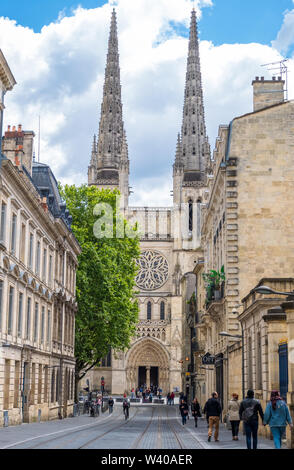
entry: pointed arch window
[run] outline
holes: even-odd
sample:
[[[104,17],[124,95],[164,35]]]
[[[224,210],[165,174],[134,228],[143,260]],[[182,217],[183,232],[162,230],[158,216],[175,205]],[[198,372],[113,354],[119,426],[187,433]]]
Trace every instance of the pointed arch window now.
[[[193,128],[192,133],[195,134],[196,134],[195,124],[194,126],[193,124]]]
[[[194,116],[195,114],[195,106],[193,106],[193,112],[192,110]]]
[[[196,94],[195,88],[193,88],[193,96],[197,95]]]
[[[195,155],[196,155],[196,150],[195,146],[193,146],[193,150],[192,154]]]
[[[147,304],[147,320],[151,320],[152,316],[152,304],[150,300]]]
[[[165,320],[165,303],[163,300],[160,305],[160,320]]]
[[[186,154],[186,150],[184,146],[183,151],[183,156],[187,155]]]
[[[188,224],[189,232],[192,232],[193,228],[193,202],[191,199],[188,201],[189,211],[189,219]]]
[[[109,109],[109,113],[112,113],[112,106],[110,106]]]
[[[185,127],[184,130],[184,134],[186,137],[187,133],[187,127]]]
[[[111,146],[109,144],[108,153],[111,153]]]

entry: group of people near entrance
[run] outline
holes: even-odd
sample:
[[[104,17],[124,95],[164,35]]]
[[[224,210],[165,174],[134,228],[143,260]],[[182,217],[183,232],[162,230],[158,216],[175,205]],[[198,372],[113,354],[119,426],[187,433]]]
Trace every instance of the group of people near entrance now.
[[[246,436],[247,449],[257,449],[259,418],[260,417],[264,426],[269,425],[273,436],[275,447],[280,450],[282,443],[282,439],[285,433],[287,424],[293,427],[292,421],[287,404],[282,398],[278,391],[272,391],[269,403],[268,403],[264,413],[259,400],[255,399],[253,390],[248,390],[246,398],[240,402],[236,393],[233,394],[231,399],[228,404],[228,420],[231,424],[233,440],[238,440],[239,426],[242,420]],[[213,392],[211,397],[206,403],[203,411],[206,416],[208,424],[208,441],[211,441],[213,430],[215,427],[214,438],[215,442],[218,442],[220,417],[222,411],[217,392]]]
[[[131,390],[131,398],[143,398],[143,400],[148,400],[152,403],[152,398],[157,397],[161,400],[162,394],[162,389],[159,387],[155,385],[154,386],[152,385],[149,387],[145,384],[141,386]]]

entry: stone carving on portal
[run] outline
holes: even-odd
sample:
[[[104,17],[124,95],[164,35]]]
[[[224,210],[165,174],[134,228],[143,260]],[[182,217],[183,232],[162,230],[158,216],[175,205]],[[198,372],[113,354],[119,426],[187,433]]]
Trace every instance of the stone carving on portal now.
[[[157,289],[161,287],[167,282],[168,278],[169,268],[167,259],[159,252],[150,250],[146,250],[141,253],[141,257],[137,262],[140,270],[136,278],[136,283],[139,288],[146,290],[153,290]]]
[[[169,355],[165,348],[156,340],[149,338],[148,338],[137,341],[130,350],[127,355],[127,389],[130,390],[138,386],[138,370],[140,366],[151,367],[158,367],[159,379],[159,384],[166,394],[169,390],[169,368],[170,364]]]
[[[137,338],[144,337],[148,337],[155,338],[163,342],[165,342],[166,338],[166,328],[168,324],[169,323],[165,320],[144,320],[140,321],[137,327]]]

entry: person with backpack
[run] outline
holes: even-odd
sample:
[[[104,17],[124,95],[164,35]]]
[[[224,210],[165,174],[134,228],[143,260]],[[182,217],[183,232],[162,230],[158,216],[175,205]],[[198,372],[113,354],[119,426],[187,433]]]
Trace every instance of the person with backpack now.
[[[242,401],[240,406],[239,413],[240,420],[242,420],[245,428],[246,437],[247,449],[251,449],[251,441],[253,438],[253,449],[257,449],[258,424],[258,413],[263,421],[264,417],[264,414],[259,400],[254,399],[254,390],[248,390],[246,398]]]
[[[191,405],[191,409],[192,415],[194,418],[195,423],[195,427],[199,426],[198,425],[198,417],[201,417],[201,414],[200,405],[196,397],[195,397]]]
[[[130,401],[127,397],[126,393],[125,392],[123,399],[123,410],[125,417],[126,421],[129,417],[129,411],[130,405]]]
[[[275,448],[281,449],[281,444],[282,438],[285,432],[288,423],[292,429],[293,425],[292,421],[287,404],[281,397],[278,391],[272,391],[271,394],[270,402],[267,404],[264,416],[264,425],[269,424],[274,440]]]
[[[220,403],[218,399],[218,394],[217,392],[213,392],[211,397],[206,403],[203,411],[208,419],[209,426],[208,433],[208,443],[209,441],[210,443],[213,430],[213,427],[215,427],[215,432],[214,436],[215,442],[218,442],[220,417],[221,413],[221,407]]]
[[[238,400],[238,394],[234,393],[232,395],[232,399],[229,401],[228,406],[228,420],[229,420],[231,424],[232,434],[233,440],[239,440],[238,438],[240,419],[239,415],[240,403]]]

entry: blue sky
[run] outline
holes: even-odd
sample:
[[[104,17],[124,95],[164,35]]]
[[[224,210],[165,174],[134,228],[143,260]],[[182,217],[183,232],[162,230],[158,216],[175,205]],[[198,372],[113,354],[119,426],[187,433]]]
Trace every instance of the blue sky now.
[[[257,42],[263,44],[269,44],[276,36],[281,26],[281,19],[284,12],[293,8],[293,0],[213,0],[213,6],[204,8],[202,18],[199,24],[199,28],[202,40],[210,40],[216,45],[227,43],[242,43]],[[84,8],[96,8],[108,2],[104,0],[11,0],[0,0],[0,16],[6,16],[17,21],[21,25],[33,28],[35,32],[39,32],[43,26],[49,24],[57,19],[59,12],[63,11],[66,16],[70,16],[75,8],[80,5]],[[187,36],[187,29],[178,24],[177,30],[182,36]]]
[[[38,116],[41,115],[41,161],[50,165],[59,181],[79,184],[87,181],[87,169],[89,164],[93,135],[98,130],[111,11],[112,7],[104,0],[0,0],[0,46],[17,81],[16,87],[5,96],[4,126],[22,124],[24,129],[38,131]],[[172,166],[175,154],[177,135],[181,128],[188,43],[187,38],[193,0],[109,0],[110,5],[117,4],[123,108],[123,114],[129,147],[130,165],[130,183],[134,191],[130,201],[134,205],[169,205],[172,186]],[[199,24],[202,79],[204,90],[206,127],[213,152],[219,124],[228,124],[234,117],[252,111],[252,78],[271,75],[262,65],[289,56],[289,98],[294,99],[294,0],[198,0],[202,15]],[[86,9],[73,12],[79,4]]]

